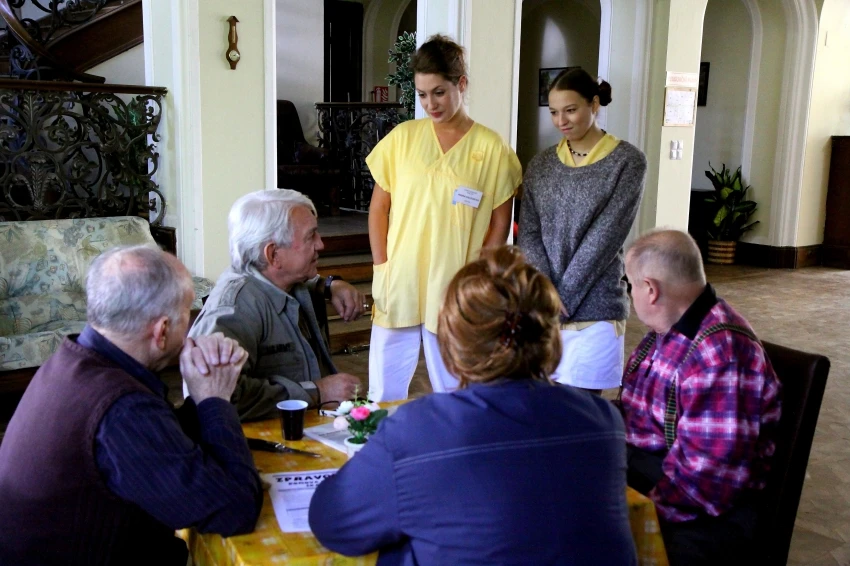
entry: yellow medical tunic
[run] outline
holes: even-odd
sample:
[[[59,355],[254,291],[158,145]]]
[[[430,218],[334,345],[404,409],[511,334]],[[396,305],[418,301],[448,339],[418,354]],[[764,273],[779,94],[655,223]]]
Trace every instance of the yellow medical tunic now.
[[[522,180],[521,166],[515,153],[497,133],[477,123],[447,152],[442,152],[431,118],[401,123],[374,147],[366,161],[372,175],[378,185],[391,195],[387,248],[387,262],[374,267],[372,290],[374,303],[372,324],[387,328],[401,328],[424,324],[427,330],[436,333],[438,314],[446,287],[451,279],[463,265],[478,258],[494,209],[508,201],[516,192]],[[478,208],[463,203],[451,204],[457,188],[466,188],[483,193]]]

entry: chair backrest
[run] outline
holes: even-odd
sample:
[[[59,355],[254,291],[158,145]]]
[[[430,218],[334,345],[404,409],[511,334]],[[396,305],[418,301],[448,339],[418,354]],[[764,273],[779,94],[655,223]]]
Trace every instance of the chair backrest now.
[[[297,143],[306,143],[299,117],[296,108],[292,102],[287,100],[277,100],[277,134],[278,156],[278,166],[283,165],[295,163],[295,149]]]
[[[755,551],[762,565],[782,565],[786,564],[806,470],[830,366],[829,359],[823,356],[804,352],[764,342],[765,351],[782,385],[782,413],[777,434],[776,449],[758,517]]]

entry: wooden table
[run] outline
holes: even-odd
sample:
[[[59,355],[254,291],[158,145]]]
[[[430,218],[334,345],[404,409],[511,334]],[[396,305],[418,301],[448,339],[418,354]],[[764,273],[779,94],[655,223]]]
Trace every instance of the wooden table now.
[[[262,511],[254,533],[224,539],[216,534],[199,534],[193,530],[185,529],[179,533],[187,542],[195,566],[255,566],[279,564],[298,565],[374,565],[377,559],[377,552],[367,556],[353,558],[341,556],[324,548],[311,533],[283,533],[279,528],[269,495],[265,492]],[[667,566],[668,564],[654,506],[649,499],[630,488],[626,491],[631,529],[636,543],[641,566]],[[287,441],[288,446],[321,454],[321,458],[253,451],[255,462],[261,473],[315,470],[340,467],[348,460],[345,454],[306,437],[301,441]],[[281,435],[279,420],[243,424],[245,436],[280,441]],[[330,418],[319,417],[314,409],[307,412],[305,427],[331,422]]]

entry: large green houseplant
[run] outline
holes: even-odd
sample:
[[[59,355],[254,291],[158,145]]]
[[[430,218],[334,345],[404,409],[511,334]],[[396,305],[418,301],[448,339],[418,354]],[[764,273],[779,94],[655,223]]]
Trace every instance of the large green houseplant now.
[[[759,221],[749,222],[750,218],[757,208],[757,202],[745,199],[751,187],[745,184],[742,178],[741,167],[733,172],[724,163],[719,173],[709,163],[710,171],[704,172],[714,187],[714,193],[707,200],[712,215],[707,232],[709,243],[708,261],[712,263],[734,263],[736,244],[743,234],[752,229]]]
[[[416,48],[416,33],[404,32],[397,40],[389,53],[389,63],[396,63],[395,73],[389,74],[387,78],[389,86],[398,86],[401,91],[399,102],[405,107],[406,119],[413,119],[415,109],[415,90],[413,72],[411,65],[411,60]]]

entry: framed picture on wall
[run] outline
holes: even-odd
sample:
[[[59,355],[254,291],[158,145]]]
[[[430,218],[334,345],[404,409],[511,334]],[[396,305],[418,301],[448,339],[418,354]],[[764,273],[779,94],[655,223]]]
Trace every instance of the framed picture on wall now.
[[[710,62],[701,62],[700,64],[697,106],[706,106],[707,102],[707,95],[709,75],[710,66]]]
[[[539,71],[539,107],[548,106],[548,96],[549,90],[553,81],[561,72],[574,69],[579,69],[581,66],[571,66],[569,67],[547,68],[541,68]]]

